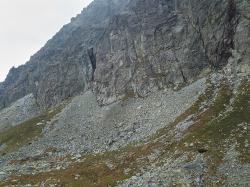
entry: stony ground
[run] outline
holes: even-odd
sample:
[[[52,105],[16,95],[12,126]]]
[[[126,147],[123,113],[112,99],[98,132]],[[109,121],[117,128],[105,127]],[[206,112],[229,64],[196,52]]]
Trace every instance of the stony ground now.
[[[9,107],[0,111],[0,132],[9,128],[17,125],[23,122],[28,119],[33,117],[39,113],[39,109],[36,103],[35,99],[32,94],[30,94],[14,103]]]
[[[247,97],[245,108],[241,106],[241,110],[246,110],[244,114],[249,117],[239,116],[234,108],[236,104],[232,104],[239,102],[239,91],[241,89],[240,82],[242,83],[242,79],[232,81],[229,77],[227,83],[231,82],[231,91],[238,96],[227,99],[223,93],[220,97],[220,83],[224,78],[217,75],[213,75],[210,80],[213,85],[213,89],[219,89],[213,93],[217,95],[210,98],[216,98],[209,104],[208,100],[200,105],[201,113],[193,114],[190,116],[186,115],[186,119],[176,125],[173,131],[174,136],[181,139],[179,144],[173,144],[180,147],[168,147],[171,151],[167,152],[169,155],[161,157],[162,148],[156,150],[150,155],[149,160],[153,159],[148,166],[143,168],[140,172],[119,184],[120,187],[138,186],[147,186],[151,187],[166,186],[233,186],[235,187],[240,186],[245,187],[250,185],[249,175],[250,171],[249,154],[249,141],[250,129],[249,116],[250,112],[249,107],[249,84],[243,89]],[[230,120],[228,125],[232,125],[228,130],[226,126],[210,128],[209,125],[219,125],[227,122],[228,118]],[[216,119],[206,122],[205,118],[208,118],[210,114],[206,111],[212,110],[213,113],[211,117]],[[163,135],[157,141],[170,141]],[[208,127],[198,123],[195,119],[207,123]],[[219,105],[226,107],[219,109],[217,114],[214,112],[218,109]],[[239,117],[246,122],[235,121]],[[193,130],[194,127],[199,134],[197,135]],[[200,129],[198,125],[202,125],[204,129]],[[182,135],[185,131],[186,136]],[[212,139],[213,136],[218,138]],[[199,114],[202,118],[198,118]],[[205,138],[209,135],[209,139]],[[213,134],[210,134],[211,129]],[[211,105],[209,107],[204,105]],[[171,133],[171,129],[168,133]]]
[[[0,161],[0,178],[3,182],[0,186],[6,186],[10,185],[19,186],[25,185],[38,186],[138,186],[250,186],[249,175],[250,168],[249,159],[249,77],[243,76],[236,79],[219,74],[214,74],[206,79],[201,79],[179,90],[166,89],[155,93],[146,98],[126,98],[109,106],[99,107],[93,94],[89,91],[66,102],[61,106],[51,110],[37,118],[31,124],[41,128],[41,132],[21,146],[15,146],[14,150],[2,154]]]
[[[3,156],[1,159],[3,163],[1,164],[2,168],[8,167],[8,173],[12,174],[11,167],[5,165],[5,160],[14,159],[18,160],[26,158],[40,155],[50,148],[55,149],[56,156],[62,156],[66,154],[75,155],[80,155],[86,153],[96,153],[113,150],[123,147],[131,143],[140,141],[148,137],[167,125],[188,108],[189,108],[198,97],[205,89],[205,79],[201,79],[186,87],[176,92],[169,90],[158,92],[147,98],[132,98],[104,107],[99,107],[92,92],[89,91],[82,95],[75,97],[65,108],[62,112],[58,114],[50,121],[47,124],[43,130],[43,136],[28,145],[23,147],[16,152]],[[24,170],[21,165],[19,169],[13,168],[15,170]]]
[[[201,79],[187,87],[175,92],[168,90],[156,93],[147,98],[132,98],[128,101],[123,101],[104,107],[99,107],[92,92],[87,92],[84,94],[73,99],[73,100],[44,130],[44,137],[38,142],[34,142],[33,147],[36,149],[41,146],[47,145],[47,147],[51,146],[71,154],[75,154],[93,152],[100,152],[119,149],[117,148],[124,146],[133,142],[142,140],[151,135],[168,124],[188,108],[192,105],[192,104],[205,89],[205,79]],[[31,153],[29,149],[27,153]]]

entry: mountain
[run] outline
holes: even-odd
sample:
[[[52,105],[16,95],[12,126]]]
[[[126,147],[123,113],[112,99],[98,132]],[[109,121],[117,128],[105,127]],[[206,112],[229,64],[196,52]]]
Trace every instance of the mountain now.
[[[97,0],[91,4],[88,8],[84,9],[76,18],[73,18],[70,24],[66,25],[39,51],[31,57],[30,61],[24,65],[17,68],[12,68],[3,84],[4,91],[0,91],[0,104],[1,108],[7,106],[14,101],[23,97],[28,94],[33,93],[37,101],[42,108],[50,107],[59,103],[64,99],[65,99],[87,89],[92,76],[90,58],[91,54],[91,50],[98,40],[103,34],[108,21],[112,16],[120,11],[126,2],[111,1]],[[97,14],[96,12],[101,12]]]
[[[0,160],[0,186],[21,186],[25,185],[36,186],[54,185],[63,186],[233,186],[249,186],[250,162],[249,158],[250,90],[249,84],[250,68],[250,4],[247,0],[95,0],[65,26],[22,66],[11,69],[5,81],[0,86]]]
[[[249,41],[247,36],[248,24],[248,6],[246,1],[183,1],[167,0],[149,1],[106,1],[100,0],[94,2],[79,15],[69,24],[65,26],[37,53],[23,66],[16,68],[12,68],[3,85],[4,91],[0,92],[0,103],[2,108],[32,92],[41,108],[47,108],[55,105],[67,98],[75,95],[89,88],[92,77],[93,66],[95,71],[94,82],[94,89],[100,102],[108,103],[116,100],[127,92],[133,92],[138,95],[146,95],[152,90],[178,83],[184,83],[196,78],[204,68],[211,66],[217,68],[224,66],[232,55],[232,49],[236,50],[244,62],[247,61],[249,52],[247,48]]]

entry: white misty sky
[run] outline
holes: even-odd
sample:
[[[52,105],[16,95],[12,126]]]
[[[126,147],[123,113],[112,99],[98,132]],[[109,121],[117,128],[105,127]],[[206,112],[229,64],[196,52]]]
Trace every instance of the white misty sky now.
[[[4,80],[10,68],[14,66],[16,67],[28,61],[31,55],[38,51],[64,24],[69,23],[70,19],[80,12],[85,7],[93,0],[0,0],[0,70],[0,83]]]

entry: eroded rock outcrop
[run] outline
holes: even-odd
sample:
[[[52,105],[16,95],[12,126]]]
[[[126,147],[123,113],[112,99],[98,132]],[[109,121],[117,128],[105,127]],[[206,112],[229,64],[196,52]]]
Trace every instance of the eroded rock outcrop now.
[[[186,0],[182,1],[174,0],[167,1],[161,0],[139,0],[135,1],[131,1],[124,13],[115,16],[112,20],[102,39],[97,48],[97,68],[95,72],[95,90],[97,94],[98,101],[102,104],[110,103],[127,94],[131,94],[144,97],[154,90],[163,88],[170,85],[179,83],[183,84],[196,78],[204,68],[211,66],[216,69],[220,68],[226,65],[232,54],[233,49],[239,50],[239,53],[245,54],[246,46],[249,41],[249,36],[246,32],[248,29],[246,24],[247,18],[241,15],[248,13],[249,7],[249,3],[245,1],[223,0],[224,1]],[[248,38],[246,41],[236,41],[235,38]],[[245,43],[244,48],[240,47],[238,43]],[[240,23],[244,28],[238,29]]]
[[[0,84],[0,186],[41,186],[45,185],[56,186],[73,186],[78,184],[88,186],[235,186],[250,186],[249,176],[250,166],[249,156],[250,90],[249,75],[250,43],[250,0],[96,0],[92,4],[66,26],[23,66],[12,68],[5,82]],[[33,109],[39,113],[41,108],[47,109],[37,116]],[[72,99],[61,102],[68,97]]]
[[[216,69],[223,67],[229,62],[242,64],[238,71],[249,71],[249,28],[250,6],[248,0],[216,0],[212,1],[200,0],[113,0],[95,0],[93,3],[67,25],[62,28],[38,53],[33,56],[27,64],[16,68],[12,68],[5,82],[0,85],[0,109],[32,92],[41,108],[46,108],[56,105],[66,98],[71,97],[92,87],[100,104],[106,104],[111,103],[127,95],[143,97],[158,89],[178,84],[185,84],[197,78],[202,71],[210,66]]]
[[[89,49],[93,48],[103,33],[110,17],[119,13],[121,8],[126,4],[127,0],[118,1],[114,0],[107,1],[105,0],[96,0],[87,8],[82,11],[77,17],[72,19],[71,23],[65,26],[39,51],[24,65],[17,68],[12,68],[9,73],[5,81],[2,85],[0,91],[0,108],[3,108],[7,106],[11,103],[31,93],[33,93],[37,101],[42,108],[46,108],[57,104],[67,98],[75,95],[89,88],[89,83],[92,78],[92,71],[91,60],[88,53]]]

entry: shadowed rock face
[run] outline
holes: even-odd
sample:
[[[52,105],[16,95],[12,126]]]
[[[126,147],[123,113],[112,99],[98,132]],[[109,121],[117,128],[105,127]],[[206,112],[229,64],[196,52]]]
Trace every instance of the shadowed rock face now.
[[[62,100],[75,95],[82,91],[86,90],[92,78],[92,68],[90,59],[87,50],[93,48],[104,32],[109,19],[111,17],[115,14],[117,14],[127,1],[127,0],[118,1],[116,0],[95,0],[89,7],[85,9],[75,18],[73,18],[70,24],[66,25],[39,51],[24,65],[17,68],[12,68],[9,73],[5,81],[0,88],[0,108],[3,108],[20,98],[21,98],[30,93],[33,93],[37,101],[42,108],[46,108],[60,103]]]
[[[0,109],[32,92],[41,108],[45,108],[55,105],[68,98],[88,89],[92,85],[100,105],[113,102],[127,93],[133,93],[140,96],[145,96],[154,90],[163,88],[169,85],[188,82],[196,78],[204,68],[211,66],[219,68],[227,64],[228,60],[233,57],[232,50],[236,51],[238,61],[248,64],[249,36],[250,5],[248,0],[215,0],[211,1],[203,0],[95,0],[89,7],[85,9],[77,17],[72,19],[71,23],[65,26],[39,51],[34,55],[26,65],[11,69],[9,74],[4,83],[0,84]]]
[[[179,83],[185,83],[197,77],[202,70],[210,65],[216,68],[219,68],[227,64],[228,59],[232,55],[231,50],[235,47],[234,42],[234,38],[239,19],[239,14],[236,8],[236,2],[232,0],[216,0],[212,1],[198,0],[184,0],[180,1],[174,0],[139,0],[135,1],[131,1],[126,12],[122,14],[117,15],[113,18],[97,48],[97,68],[95,72],[95,89],[98,97],[98,101],[103,104],[115,101],[119,97],[127,92],[133,92],[137,95],[141,96],[145,96],[155,89],[160,89],[168,85]]]

